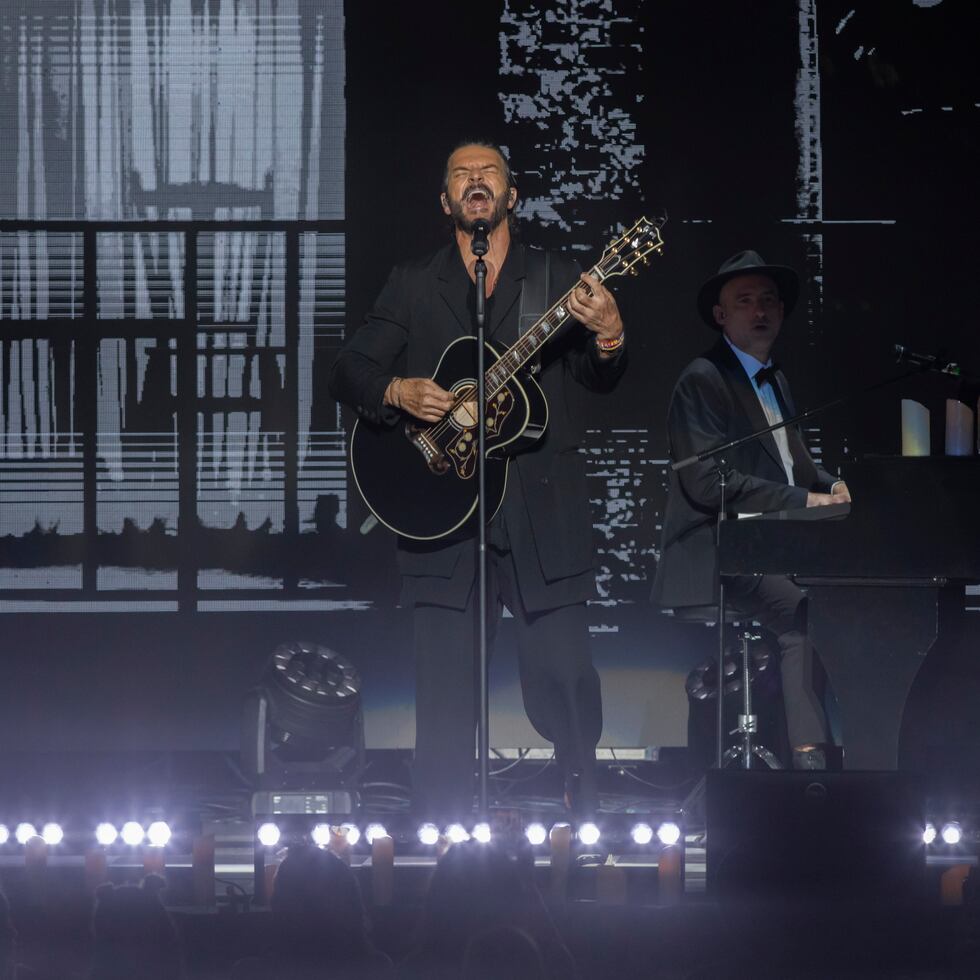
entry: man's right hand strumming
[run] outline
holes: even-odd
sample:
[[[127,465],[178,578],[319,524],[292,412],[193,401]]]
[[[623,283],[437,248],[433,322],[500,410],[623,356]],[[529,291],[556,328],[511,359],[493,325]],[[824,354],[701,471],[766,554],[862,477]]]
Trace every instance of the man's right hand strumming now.
[[[389,384],[385,392],[384,403],[408,413],[419,419],[430,422],[437,422],[452,408],[454,401],[453,395],[428,378],[401,378],[395,377]]]

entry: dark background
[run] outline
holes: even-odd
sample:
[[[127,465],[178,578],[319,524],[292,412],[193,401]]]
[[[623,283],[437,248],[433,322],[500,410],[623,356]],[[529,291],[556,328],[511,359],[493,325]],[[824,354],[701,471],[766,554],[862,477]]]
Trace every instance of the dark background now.
[[[624,45],[640,43],[642,70],[621,78],[616,93],[636,123],[636,142],[645,148],[635,182],[616,202],[583,202],[574,234],[533,220],[521,231],[526,242],[560,248],[584,241],[598,249],[615,226],[666,209],[666,254],[639,278],[615,285],[629,336],[631,368],[614,397],[594,400],[595,431],[647,430],[638,452],[655,461],[666,455],[662,424],[673,380],[687,361],[714,341],[693,309],[697,287],[730,253],[753,247],[771,260],[806,269],[805,231],[823,236],[823,300],[811,282],[784,331],[779,356],[804,408],[893,373],[892,343],[949,354],[980,370],[975,309],[978,138],[976,16],[973,3],[818,3],[824,223],[796,225],[799,152],[794,101],[800,62],[798,5],[647,0],[633,4],[634,18],[613,35]],[[275,644],[298,635],[324,642],[350,655],[364,671],[370,745],[411,743],[411,669],[407,615],[395,607],[391,541],[354,534],[366,512],[352,494],[344,547],[375,589],[368,612],[304,613],[230,613],[6,615],[0,623],[4,676],[0,715],[5,744],[12,748],[228,748],[237,744],[238,704]],[[535,159],[535,128],[505,121],[498,92],[534,82],[500,77],[500,19],[529,5],[462,4],[438,1],[415,5],[347,4],[346,258],[348,328],[360,322],[394,262],[438,247],[449,234],[437,200],[446,155],[463,138],[490,138],[508,146],[521,194],[548,191],[549,174],[522,171],[522,160]],[[647,489],[632,539],[640,557],[631,577],[612,582],[610,601],[594,609],[594,648],[606,689],[606,744],[676,744],[683,740],[685,673],[710,652],[710,638],[669,626],[646,604],[663,495],[662,474]],[[943,400],[956,392],[945,378],[925,377],[822,419],[819,433],[825,464],[846,474],[849,457],[900,450],[899,398],[916,397],[933,410],[933,451],[942,451]],[[510,659],[504,649],[495,666],[500,695],[493,744],[526,744]],[[958,660],[943,676],[956,676],[961,699],[977,688],[971,669]],[[968,725],[954,735],[961,742],[977,738]],[[330,362],[319,360],[319,392]]]

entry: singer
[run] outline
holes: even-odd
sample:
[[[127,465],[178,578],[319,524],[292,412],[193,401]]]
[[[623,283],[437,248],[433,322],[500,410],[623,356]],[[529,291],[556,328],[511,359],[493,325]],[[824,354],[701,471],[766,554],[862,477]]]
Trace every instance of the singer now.
[[[533,369],[551,410],[545,435],[512,461],[504,501],[488,529],[489,637],[493,636],[505,605],[514,616],[524,706],[534,728],[554,745],[568,806],[581,816],[598,808],[594,753],[602,728],[600,681],[591,661],[585,603],[595,595],[591,522],[583,445],[587,391],[608,392],[616,386],[627,362],[623,324],[613,295],[595,279],[583,275],[567,306],[578,323],[540,351]],[[487,222],[486,334],[488,341],[511,345],[581,274],[569,257],[528,248],[517,241],[514,209],[519,195],[508,162],[497,145],[474,140],[457,146],[448,158],[439,201],[451,223],[452,241],[428,258],[395,267],[369,315],[336,358],[330,377],[330,393],[370,422],[397,425],[406,415],[437,423],[452,405],[451,395],[430,379],[444,350],[456,337],[474,332],[475,288],[474,225]],[[472,811],[478,681],[474,652],[476,559],[473,529],[428,542],[398,538],[403,603],[413,607],[416,669],[416,741],[413,774],[414,808],[422,815],[445,819]]]

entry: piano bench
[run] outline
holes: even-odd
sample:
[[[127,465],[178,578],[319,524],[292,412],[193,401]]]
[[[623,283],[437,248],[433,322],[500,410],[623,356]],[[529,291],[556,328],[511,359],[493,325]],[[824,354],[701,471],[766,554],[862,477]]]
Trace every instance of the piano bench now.
[[[699,623],[712,626],[717,625],[718,617],[718,610],[717,605],[683,606],[662,609],[662,614],[680,622]],[[726,625],[737,624],[748,621],[745,614],[730,607],[726,607],[724,621]]]

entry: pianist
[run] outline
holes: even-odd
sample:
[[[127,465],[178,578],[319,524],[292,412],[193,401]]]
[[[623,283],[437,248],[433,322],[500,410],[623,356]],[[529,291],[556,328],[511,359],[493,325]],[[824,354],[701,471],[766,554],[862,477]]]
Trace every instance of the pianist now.
[[[678,460],[772,424],[794,412],[788,381],[771,359],[771,350],[799,295],[799,277],[787,267],[766,264],[756,252],[746,251],[729,258],[700,289],[697,304],[701,319],[720,334],[715,346],[685,367],[672,394],[668,414],[668,435],[671,458]],[[807,635],[805,598],[792,580],[779,575],[726,577],[726,603],[758,620],[778,641],[787,726],[795,768],[825,769],[828,732],[822,703],[823,673]],[[720,501],[718,463],[706,460],[671,474],[658,569],[651,598],[665,608],[704,606],[717,603],[717,558],[715,524]],[[823,470],[812,459],[797,428],[778,430],[726,453],[726,510],[730,515],[793,509],[850,501],[846,484]]]

